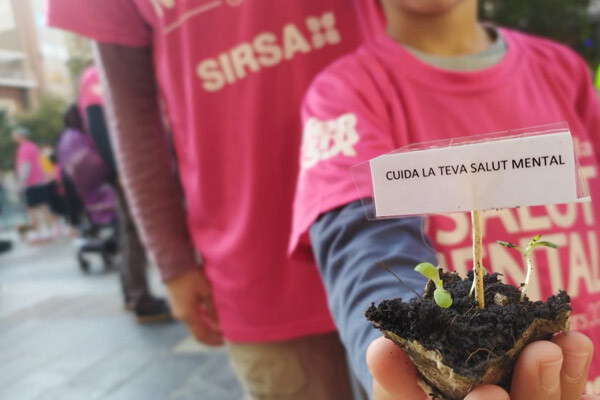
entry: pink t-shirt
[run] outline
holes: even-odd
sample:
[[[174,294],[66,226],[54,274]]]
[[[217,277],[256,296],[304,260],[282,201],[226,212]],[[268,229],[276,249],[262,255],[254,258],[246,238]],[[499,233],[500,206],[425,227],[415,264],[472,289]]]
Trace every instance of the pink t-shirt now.
[[[359,198],[349,170],[351,166],[409,144],[520,128],[563,121],[569,122],[593,203],[528,207],[485,213],[482,220],[484,235],[484,265],[501,274],[510,282],[517,284],[524,280],[525,266],[519,253],[496,244],[497,239],[525,245],[536,233],[559,245],[559,249],[538,250],[533,254],[537,266],[528,295],[534,298],[545,298],[563,288],[572,296],[572,328],[588,335],[596,344],[600,342],[600,231],[600,180],[597,172],[600,155],[600,113],[586,64],[569,49],[548,41],[508,30],[500,30],[507,43],[507,53],[496,66],[473,72],[451,72],[424,64],[387,36],[381,35],[334,64],[318,76],[306,96],[303,108],[304,132],[300,178],[296,197],[291,247],[297,255],[310,256],[310,248],[307,230],[319,215]],[[442,265],[463,274],[472,267],[470,220],[466,213],[427,217],[426,232],[433,243]],[[600,393],[600,354],[596,354],[592,365],[588,390]]]
[[[283,4],[246,0],[174,0],[169,2],[150,0],[49,0],[48,20],[51,25],[75,31],[99,41],[129,46],[153,46],[159,87],[173,134],[181,179],[187,201],[189,227],[198,250],[202,255],[212,285],[219,316],[226,338],[232,341],[260,341],[284,339],[334,330],[323,287],[313,261],[291,261],[286,252],[291,225],[292,204],[298,168],[297,163],[301,138],[300,105],[303,94],[316,73],[340,56],[356,48],[362,39],[351,0],[287,1]]]
[[[42,168],[39,149],[32,141],[24,140],[19,145],[16,152],[15,163],[16,170],[19,171],[20,167],[26,162],[29,166],[29,173],[25,181],[25,187],[29,187],[39,185],[45,183],[45,175]]]

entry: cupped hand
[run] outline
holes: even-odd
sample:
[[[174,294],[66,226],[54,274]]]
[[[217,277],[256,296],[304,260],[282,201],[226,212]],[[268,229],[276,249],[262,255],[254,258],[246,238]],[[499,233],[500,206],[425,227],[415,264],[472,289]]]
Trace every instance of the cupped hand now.
[[[207,345],[216,346],[223,344],[223,336],[220,330],[217,314],[214,305],[210,283],[205,275],[204,270],[200,268],[196,268],[166,282],[166,286],[173,315],[186,324],[189,330],[197,340]]]
[[[492,385],[483,385],[474,389],[464,400],[600,400],[600,396],[583,395],[587,379],[588,372],[593,353],[593,344],[587,336],[577,332],[571,332],[567,335],[558,334],[550,341],[540,341],[532,343],[525,347],[519,357],[513,376],[510,394],[500,387]],[[367,352],[367,363],[374,378],[373,387],[373,400],[425,400],[429,399],[417,383],[416,369],[409,358],[391,341],[382,337],[372,342]]]

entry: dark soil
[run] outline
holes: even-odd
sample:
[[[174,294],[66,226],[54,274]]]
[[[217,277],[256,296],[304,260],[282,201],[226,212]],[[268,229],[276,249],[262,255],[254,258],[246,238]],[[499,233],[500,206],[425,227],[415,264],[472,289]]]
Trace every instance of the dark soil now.
[[[478,309],[476,300],[468,296],[472,283],[472,270],[464,280],[454,273],[442,273],[444,288],[452,294],[453,305],[447,309],[440,308],[432,299],[432,290],[427,291],[423,299],[416,298],[407,303],[400,299],[384,300],[378,306],[372,305],[366,312],[366,317],[382,330],[390,331],[404,338],[417,341],[428,350],[437,350],[441,355],[444,363],[462,375],[471,376],[481,373],[486,367],[486,362],[492,358],[501,357],[512,348],[516,340],[534,319],[540,318],[553,320],[561,310],[570,310],[569,297],[563,290],[557,295],[552,296],[545,302],[532,302],[527,299],[520,301],[520,290],[499,280],[497,274],[484,275],[485,306],[483,310]],[[493,302],[497,292],[506,296],[508,301],[502,306]]]

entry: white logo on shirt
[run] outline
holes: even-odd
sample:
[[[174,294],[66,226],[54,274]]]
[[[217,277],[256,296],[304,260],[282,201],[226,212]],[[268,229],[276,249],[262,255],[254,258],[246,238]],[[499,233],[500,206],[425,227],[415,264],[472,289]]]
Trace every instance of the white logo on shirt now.
[[[319,17],[311,17],[307,18],[306,23],[307,27],[312,34],[312,42],[315,49],[321,48],[327,44],[337,44],[342,40],[339,32],[335,27],[335,16],[333,12],[328,12]]]
[[[202,88],[209,92],[219,91],[227,85],[244,79],[251,73],[256,73],[264,68],[276,66],[285,61],[289,61],[299,54],[305,54],[320,49],[328,45],[335,45],[341,42],[341,33],[335,28],[336,21],[334,13],[330,11],[320,16],[309,16],[305,21],[309,34],[305,34],[295,23],[284,24],[280,36],[272,32],[262,32],[249,41],[243,42],[230,49],[216,56],[202,60],[197,66],[197,74],[202,81]]]
[[[337,118],[332,120],[324,121],[314,118],[308,119],[304,127],[302,149],[301,168],[306,169],[316,165],[319,161],[326,160],[341,154],[348,157],[356,156],[356,152],[354,146],[360,138],[356,128],[357,118],[354,114],[348,113],[342,115]]]

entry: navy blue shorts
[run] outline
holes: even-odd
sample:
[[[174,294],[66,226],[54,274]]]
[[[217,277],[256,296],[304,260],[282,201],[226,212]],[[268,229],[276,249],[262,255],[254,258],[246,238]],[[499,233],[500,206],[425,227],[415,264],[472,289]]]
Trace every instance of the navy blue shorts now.
[[[49,193],[47,185],[43,184],[29,187],[25,189],[25,193],[26,203],[28,208],[34,208],[46,204],[48,204],[49,200]]]

